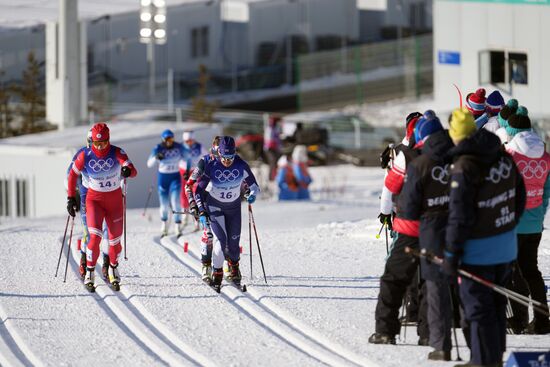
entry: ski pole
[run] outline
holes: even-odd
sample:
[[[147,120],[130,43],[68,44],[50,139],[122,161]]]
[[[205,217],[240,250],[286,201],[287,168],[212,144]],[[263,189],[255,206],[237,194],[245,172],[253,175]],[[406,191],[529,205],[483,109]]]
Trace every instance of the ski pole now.
[[[387,256],[389,253],[389,249],[388,232],[388,227],[386,224],[385,229],[385,236],[386,244]]]
[[[64,278],[63,282],[65,283],[67,274],[68,266],[70,255],[71,246],[73,230],[74,226],[74,217],[72,217],[70,233],[69,238],[68,247],[66,264]]]
[[[380,237],[380,235],[383,229],[386,224],[384,223],[382,223],[382,225],[378,233],[375,237],[377,238],[375,239],[379,239]]]
[[[142,216],[145,217],[146,213],[150,200],[152,196],[153,189],[153,185],[152,183],[149,187],[148,191],[148,195],[146,201],[143,212],[142,211]]]
[[[123,203],[123,231],[124,251],[124,258],[126,262],[128,260],[127,255],[127,251],[126,230],[126,206],[127,186],[127,180],[125,179],[122,181],[124,182]]]
[[[250,210],[249,212],[249,236],[249,248],[250,266],[250,277],[251,281],[253,277],[253,269],[252,250],[252,236],[251,219]]]
[[[458,343],[456,330],[455,317],[455,306],[454,308],[452,289],[450,285],[448,287],[450,300],[450,304],[452,317],[452,325],[454,337],[455,345],[456,349],[457,357],[456,361],[462,361],[461,356],[460,358]]]
[[[62,242],[58,260],[56,271],[54,277],[57,277],[59,267],[62,254],[66,238],[67,230],[68,230],[69,220],[71,216],[69,215],[68,214],[65,228]]]
[[[267,284],[267,282],[263,260],[260,246],[256,227],[251,204],[248,204],[250,220],[251,220],[255,235],[258,250],[264,278],[265,283]]]
[[[538,302],[504,287],[500,286],[489,281],[474,274],[459,268],[458,273],[463,276],[485,286],[502,295],[518,303],[527,307],[530,307],[531,302],[533,306],[533,310],[548,317],[550,314],[542,304],[543,303]],[[406,247],[404,251],[418,257],[423,257],[427,260],[441,266],[443,262],[442,258],[438,257],[433,254],[428,252],[424,249],[421,251],[416,250]]]

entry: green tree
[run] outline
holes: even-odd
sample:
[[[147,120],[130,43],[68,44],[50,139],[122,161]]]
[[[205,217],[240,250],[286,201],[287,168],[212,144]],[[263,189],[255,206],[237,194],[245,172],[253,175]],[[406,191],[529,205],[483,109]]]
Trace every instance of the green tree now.
[[[192,103],[192,108],[190,112],[191,118],[196,121],[203,122],[212,122],[214,114],[217,108],[216,104],[208,101],[206,98],[207,90],[207,85],[210,78],[206,65],[201,64],[199,67],[199,84],[197,96],[193,98]]]
[[[39,64],[35,57],[34,52],[30,51],[27,57],[27,67],[23,72],[23,80],[22,85],[14,87],[21,100],[22,107],[19,109],[23,119],[22,133],[30,133],[43,130],[35,124],[45,117],[45,107],[44,98],[40,86],[40,79],[41,73]]]

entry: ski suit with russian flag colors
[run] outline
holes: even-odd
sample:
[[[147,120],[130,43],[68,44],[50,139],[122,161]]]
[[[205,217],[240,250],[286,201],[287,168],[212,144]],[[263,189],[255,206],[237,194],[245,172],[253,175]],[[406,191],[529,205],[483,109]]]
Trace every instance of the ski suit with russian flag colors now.
[[[180,162],[180,169],[181,179],[182,185],[186,185],[189,179],[197,166],[199,161],[203,158],[206,153],[202,146],[199,142],[194,141],[193,143],[189,145],[184,142],[183,146],[187,149],[189,158],[189,166],[187,166],[187,162]],[[181,194],[181,204],[185,209],[189,209],[189,202],[188,197],[184,189]],[[194,190],[194,183],[190,185],[191,190],[195,191]]]
[[[157,145],[153,150],[147,161],[147,165],[150,169],[157,161],[159,162],[158,171],[158,191],[160,206],[160,216],[162,221],[168,221],[168,213],[173,210],[177,212],[181,211],[180,201],[181,187],[180,172],[179,174],[180,165],[183,164],[187,167],[191,166],[188,151],[182,144],[174,142],[172,146],[168,148],[162,143]],[[174,214],[174,222],[181,223],[181,214]],[[160,160],[157,158],[159,153],[165,157]]]
[[[99,248],[102,236],[102,224],[105,219],[108,228],[109,244],[109,258],[112,265],[118,264],[118,256],[121,251],[120,241],[123,228],[123,212],[121,182],[121,168],[125,166],[131,170],[130,178],[137,176],[137,171],[125,152],[120,148],[110,144],[104,151],[96,151],[93,147],[84,149],[77,155],[69,175],[68,197],[75,196],[76,183],[79,175],[84,174],[88,177],[88,191],[86,197],[86,216],[90,238],[86,249],[87,268],[94,268],[99,254]]]
[[[83,227],[83,235],[80,247],[81,253],[86,253],[87,245],[89,241],[89,234],[86,216],[86,200],[88,188],[88,178],[86,173],[82,172],[80,177],[77,181],[80,198],[80,211],[81,219]],[[68,178],[73,166],[74,162],[80,153],[86,149],[86,147],[81,147],[73,157],[71,161],[67,170],[66,189],[68,189]],[[108,232],[105,221],[103,224],[103,236],[108,239]],[[106,251],[105,253],[107,256],[108,254]]]
[[[255,178],[248,164],[237,155],[229,167],[225,167],[219,159],[211,160],[205,164],[204,172],[198,183],[195,195],[195,199],[200,211],[206,211],[210,218],[212,229],[215,235],[213,254],[213,268],[222,268],[225,255],[233,262],[239,262],[240,252],[239,244],[241,232],[241,186],[243,182],[248,186],[251,195],[257,196],[260,191]],[[208,196],[205,195],[208,186]]]

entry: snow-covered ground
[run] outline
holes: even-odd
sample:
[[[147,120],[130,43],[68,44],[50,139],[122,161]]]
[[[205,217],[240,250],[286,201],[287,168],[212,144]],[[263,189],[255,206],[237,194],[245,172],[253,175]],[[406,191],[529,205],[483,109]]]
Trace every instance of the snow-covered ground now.
[[[396,346],[368,345],[367,338],[374,330],[374,310],[386,251],[384,237],[376,240],[379,189],[383,174],[381,169],[344,166],[313,168],[315,201],[308,203],[281,203],[261,199],[253,206],[268,284],[264,284],[257,248],[253,247],[253,278],[250,278],[248,216],[243,205],[242,272],[249,291],[243,294],[231,287],[224,287],[220,296],[201,282],[198,273],[199,233],[186,233],[178,242],[174,236],[159,241],[159,223],[156,210],[150,209],[151,221],[138,210],[128,211],[128,261],[121,260],[122,289],[117,295],[98,278],[97,294],[89,294],[78,279],[75,258],[71,258],[66,283],[62,282],[66,257],[61,261],[60,276],[54,277],[66,217],[61,212],[58,217],[36,220],[11,220],[0,223],[0,319],[0,365],[30,365],[65,366],[98,364],[110,366],[195,365],[220,366],[319,366],[323,365],[434,366],[451,366],[451,362],[428,362],[425,357],[431,348],[417,346],[416,330],[409,327]],[[548,336],[508,336],[508,351],[540,350],[550,345]],[[540,267],[544,274],[550,274],[550,240],[545,232],[540,252]],[[460,354],[466,360],[468,353],[459,330]],[[75,237],[80,234],[80,222],[76,220]],[[189,243],[189,253],[183,251],[183,242]]]

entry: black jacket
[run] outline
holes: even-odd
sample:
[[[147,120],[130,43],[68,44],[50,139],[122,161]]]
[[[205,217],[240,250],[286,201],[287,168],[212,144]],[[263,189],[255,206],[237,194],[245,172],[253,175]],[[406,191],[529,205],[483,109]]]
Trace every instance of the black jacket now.
[[[457,254],[461,253],[463,244],[469,239],[479,239],[490,237],[510,231],[516,226],[524,210],[526,197],[525,187],[521,176],[518,172],[512,157],[502,149],[499,138],[485,129],[481,129],[452,149],[450,153],[453,157],[453,164],[451,168],[451,178],[449,212],[449,217],[446,232],[447,251]]]
[[[426,141],[422,150],[422,154],[408,165],[405,183],[399,199],[400,213],[403,218],[411,220],[420,220],[419,237],[420,246],[439,256],[443,255],[445,236],[445,229],[447,221],[449,194],[449,168],[451,158],[448,153],[454,146],[446,130],[431,135]],[[442,279],[443,275],[439,266],[427,263],[421,258],[421,270],[423,279],[435,280]]]

